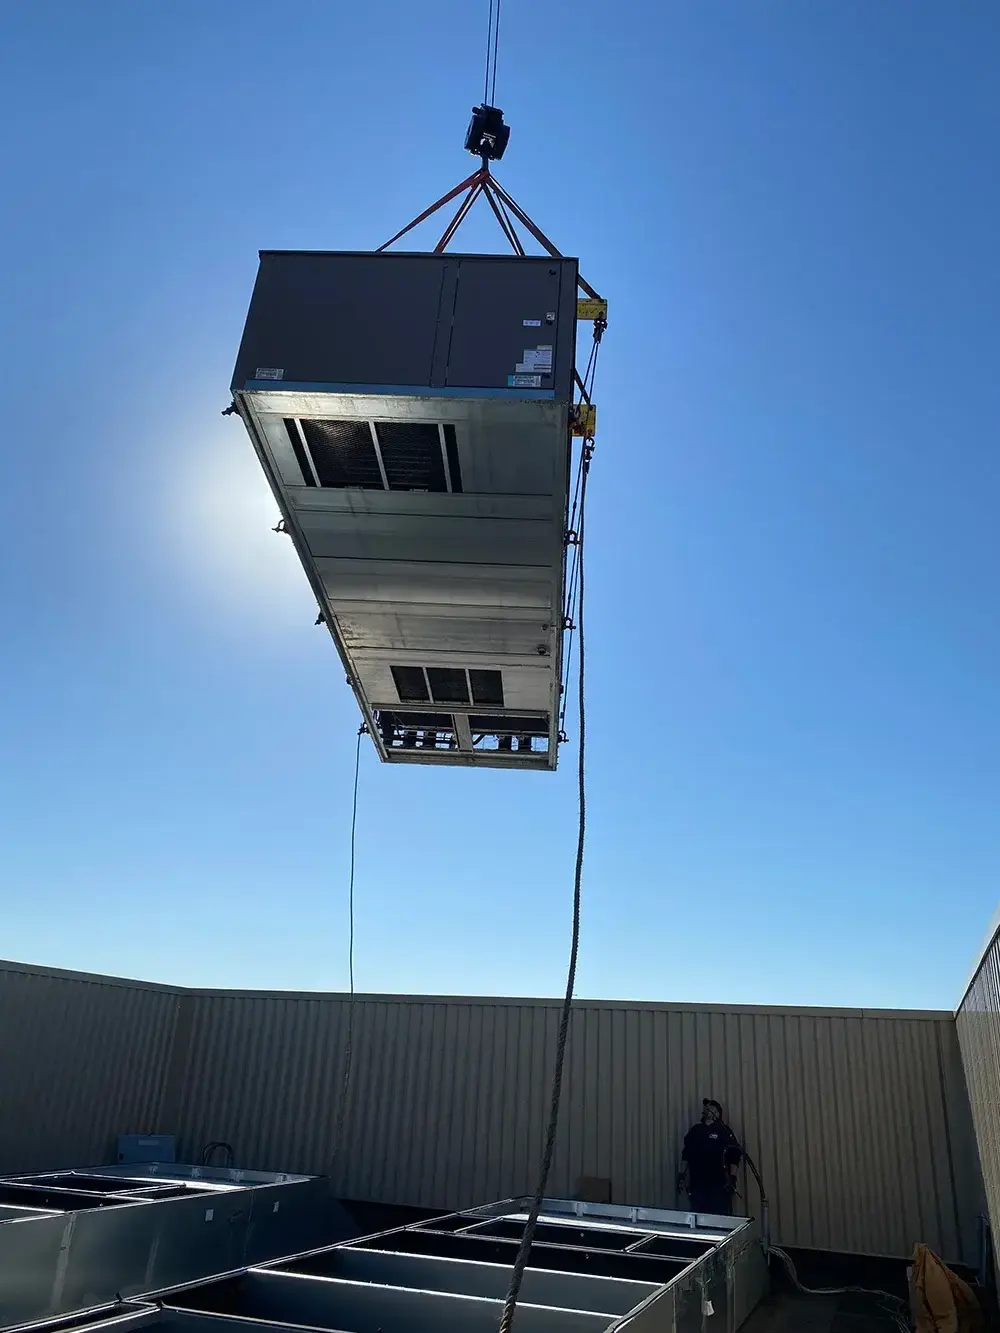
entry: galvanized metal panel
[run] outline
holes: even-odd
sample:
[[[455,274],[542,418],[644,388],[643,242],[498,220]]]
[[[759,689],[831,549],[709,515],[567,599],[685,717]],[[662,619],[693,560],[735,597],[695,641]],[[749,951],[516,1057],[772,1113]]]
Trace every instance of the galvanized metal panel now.
[[[376,559],[382,558],[395,562],[462,562],[468,565],[521,565],[545,569],[557,560],[562,549],[551,522],[512,519],[484,526],[482,519],[456,517],[371,514],[365,516],[339,515],[334,523],[329,512],[312,509],[299,511],[299,521],[313,557],[329,559],[346,558]]]
[[[427,664],[427,655],[440,652],[441,643],[448,642],[450,654],[460,654],[465,665],[474,666],[481,662],[491,668],[505,667],[509,658],[528,659],[538,656],[539,646],[548,654],[552,618],[545,620],[537,613],[508,613],[503,617],[443,617],[410,613],[383,615],[367,612],[355,612],[339,618],[345,641],[350,645],[360,668],[366,653],[378,652],[392,664]],[[373,703],[391,708],[401,707],[395,688],[381,695],[372,693],[367,672],[361,671]],[[548,703],[548,692],[545,688],[539,708]]]
[[[119,1195],[67,1196],[53,1204],[73,1211],[0,1226],[0,1328],[108,1305],[123,1297],[156,1292],[353,1235],[354,1229],[342,1210],[332,1205],[328,1181],[301,1179],[232,1182],[198,1182],[207,1188],[181,1189],[162,1198],[143,1192],[143,1181],[133,1182],[119,1175],[106,1181],[124,1191]],[[180,1168],[179,1177],[193,1177],[194,1168]]]
[[[0,1173],[35,1171],[111,1160],[118,1133],[170,1130],[158,1120],[167,1059],[176,1021],[179,994],[175,990],[0,962],[0,1125]]]
[[[509,1269],[501,1265],[464,1260],[444,1260],[418,1254],[342,1247],[323,1251],[307,1260],[270,1265],[277,1272],[286,1271],[422,1290],[430,1289],[504,1300],[510,1281]],[[655,1293],[657,1289],[654,1283],[530,1268],[523,1277],[522,1296],[526,1303],[623,1315]]]
[[[415,1292],[411,1289],[334,1279],[310,1279],[277,1272],[254,1271],[236,1279],[168,1297],[167,1309],[185,1308],[212,1313],[220,1311],[241,1321],[261,1321],[276,1326],[370,1333],[386,1330],[395,1333],[495,1333],[503,1306],[501,1300],[437,1291]],[[522,1302],[518,1308],[518,1325],[534,1333],[603,1333],[613,1323],[611,1317],[583,1311],[554,1309]]]
[[[1000,1238],[1000,923],[995,927],[982,953],[979,964],[957,1014],[957,1026],[965,1075],[972,1112],[992,1232],[995,1238]]]
[[[488,571],[447,563],[423,571],[420,585],[414,586],[412,567],[407,562],[369,561],[352,559],[316,559],[317,569],[331,596],[335,595],[338,604],[348,606],[354,603],[373,604],[475,607],[546,608],[552,605],[551,584],[536,571],[516,566],[494,567]]]

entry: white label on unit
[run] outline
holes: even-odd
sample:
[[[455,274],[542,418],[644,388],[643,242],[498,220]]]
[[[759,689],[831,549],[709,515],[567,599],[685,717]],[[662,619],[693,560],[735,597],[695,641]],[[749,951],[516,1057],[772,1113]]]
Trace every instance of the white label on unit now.
[[[521,373],[508,376],[508,387],[519,388],[537,388],[541,387],[541,375],[537,374],[527,374]]]
[[[210,1222],[214,1219],[214,1209],[210,1208],[205,1210],[205,1221]]]
[[[554,323],[556,317],[555,312],[547,312],[546,317],[546,323]]]
[[[703,1300],[702,1311],[705,1316],[712,1316],[714,1313],[714,1306],[711,1300],[704,1298]]]
[[[552,361],[552,347],[540,347],[538,348],[526,348],[523,354],[523,361],[515,368],[519,371],[540,371],[547,374],[551,369]]]
[[[523,319],[523,327],[541,327],[542,321],[538,319]]]
[[[257,367],[254,378],[258,380],[283,380],[284,368],[262,367]]]

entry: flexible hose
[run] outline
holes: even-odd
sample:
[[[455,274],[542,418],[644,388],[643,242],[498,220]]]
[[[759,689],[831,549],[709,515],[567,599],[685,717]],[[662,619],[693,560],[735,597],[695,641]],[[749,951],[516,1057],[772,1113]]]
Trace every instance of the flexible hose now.
[[[347,1028],[344,1059],[344,1074],[341,1088],[335,1125],[335,1135],[331,1165],[331,1175],[342,1150],[352,1073],[355,1006],[354,948],[355,936],[355,909],[354,904],[357,820],[361,741],[366,729],[363,724],[358,731],[356,748],[350,841],[350,863],[348,893],[348,944],[349,990],[347,1016]]]

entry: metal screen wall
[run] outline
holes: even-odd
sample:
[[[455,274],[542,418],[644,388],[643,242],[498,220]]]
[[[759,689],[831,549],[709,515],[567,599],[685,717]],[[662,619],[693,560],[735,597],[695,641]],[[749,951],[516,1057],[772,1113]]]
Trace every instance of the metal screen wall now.
[[[342,1196],[452,1209],[524,1192],[534,1187],[546,1112],[558,1014],[556,1002],[412,997],[361,997],[354,1003],[351,1093],[344,1146],[334,1161],[334,1136],[350,1013],[348,1001],[336,996],[178,991],[8,966],[0,975],[0,1107],[4,1113],[2,1170],[28,1170],[107,1159],[116,1133],[129,1130],[176,1132],[188,1161],[214,1138],[232,1142],[240,1166],[331,1173]],[[954,1019],[949,1014],[737,1008],[581,1002],[574,1013],[552,1192],[573,1195],[582,1176],[610,1179],[612,1200],[672,1207],[682,1133],[698,1115],[702,1096],[717,1097],[760,1166],[771,1197],[773,1238],[788,1245],[905,1257],[919,1239],[951,1261],[975,1262],[981,1183]],[[741,1185],[749,1212],[759,1210],[753,1180]]]
[[[154,1128],[160,1115],[168,1058],[174,1036],[178,1002],[177,992],[166,988],[0,962],[0,1170],[7,1174],[112,1161],[116,1133],[143,1132]]]
[[[1000,1243],[1000,924],[991,937],[957,1015],[957,1026],[987,1199],[991,1226],[995,1245]]]

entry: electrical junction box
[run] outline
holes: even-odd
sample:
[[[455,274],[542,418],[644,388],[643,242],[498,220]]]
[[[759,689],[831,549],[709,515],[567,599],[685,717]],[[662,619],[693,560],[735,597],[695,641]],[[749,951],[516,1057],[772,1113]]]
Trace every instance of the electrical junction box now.
[[[576,260],[513,256],[302,252],[263,252],[231,389],[381,756],[386,761],[553,769],[557,759],[578,277]]]

